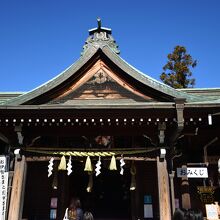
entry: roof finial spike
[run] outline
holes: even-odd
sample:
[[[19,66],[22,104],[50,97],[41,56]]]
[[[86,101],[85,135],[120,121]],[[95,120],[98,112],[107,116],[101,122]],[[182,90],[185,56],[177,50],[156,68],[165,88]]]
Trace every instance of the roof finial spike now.
[[[101,18],[99,17],[97,18],[98,26],[98,30],[102,29],[101,28]]]

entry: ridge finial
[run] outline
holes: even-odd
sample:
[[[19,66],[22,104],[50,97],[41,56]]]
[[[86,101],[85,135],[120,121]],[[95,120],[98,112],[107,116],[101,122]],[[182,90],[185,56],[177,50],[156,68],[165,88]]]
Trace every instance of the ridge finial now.
[[[99,16],[97,19],[98,26],[98,30],[102,29],[101,28],[101,18]]]

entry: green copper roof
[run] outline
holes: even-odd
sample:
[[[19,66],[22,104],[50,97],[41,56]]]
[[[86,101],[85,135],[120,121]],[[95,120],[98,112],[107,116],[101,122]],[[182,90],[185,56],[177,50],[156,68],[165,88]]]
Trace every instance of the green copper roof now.
[[[86,65],[94,57],[103,54],[113,63],[132,79],[140,83],[147,88],[152,89],[160,94],[170,98],[174,100],[174,98],[182,98],[186,99],[186,102],[199,102],[212,101],[216,100],[216,97],[205,96],[192,94],[177,90],[156,80],[145,74],[144,74],[129,64],[120,57],[118,47],[115,42],[111,34],[111,29],[101,27],[101,22],[102,21],[98,20],[98,27],[90,30],[89,33],[90,34],[83,48],[83,51],[80,58],[74,63],[69,67],[57,76],[44,84],[29,92],[17,97],[11,99],[7,101],[0,104],[3,105],[20,105],[24,104],[33,99],[35,99],[45,93],[55,88],[68,79],[76,74],[76,72]]]

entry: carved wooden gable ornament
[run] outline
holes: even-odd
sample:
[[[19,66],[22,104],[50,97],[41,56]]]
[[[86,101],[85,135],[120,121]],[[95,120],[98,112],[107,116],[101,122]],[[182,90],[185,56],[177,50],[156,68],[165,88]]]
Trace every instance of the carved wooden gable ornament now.
[[[51,104],[60,104],[71,105],[79,102],[84,100],[99,100],[99,101],[103,100],[133,101],[144,102],[152,100],[150,97],[143,94],[130,85],[111,70],[102,60],[98,60],[89,70],[85,72],[81,78],[77,81],[73,83],[63,91],[63,93],[49,102]]]

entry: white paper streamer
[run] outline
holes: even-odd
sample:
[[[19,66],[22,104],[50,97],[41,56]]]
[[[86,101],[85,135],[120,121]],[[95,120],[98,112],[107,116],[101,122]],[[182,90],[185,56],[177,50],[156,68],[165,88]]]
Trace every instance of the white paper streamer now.
[[[67,175],[69,176],[72,172],[72,164],[71,157],[70,155],[67,165]]]
[[[101,171],[101,159],[99,156],[99,159],[96,164],[95,166],[96,166],[95,170],[96,174],[97,177],[101,172],[100,169]]]
[[[54,158],[53,157],[49,160],[48,171],[48,177],[50,177],[52,175],[53,165]]]
[[[120,174],[123,175],[124,173],[123,165],[124,167],[125,164],[123,156],[120,160]]]

